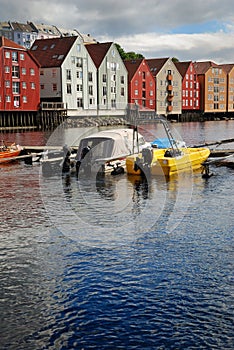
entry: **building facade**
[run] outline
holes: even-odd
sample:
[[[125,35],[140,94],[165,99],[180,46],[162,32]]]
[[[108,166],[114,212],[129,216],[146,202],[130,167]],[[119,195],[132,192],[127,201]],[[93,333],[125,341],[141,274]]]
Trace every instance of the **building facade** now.
[[[39,64],[27,49],[4,37],[0,37],[0,68],[1,66],[0,75],[0,111],[37,111],[39,107],[40,101],[39,67]]]
[[[175,62],[175,64],[182,77],[182,112],[190,112],[199,111],[200,109],[200,86],[196,72],[192,61],[187,61],[189,62]]]
[[[89,54],[95,65],[97,74],[97,90],[98,114],[122,115],[125,111],[128,101],[128,72],[118,51],[115,44],[111,42],[104,43],[90,44],[86,45],[87,50]]]
[[[155,79],[156,83],[156,113],[167,116],[172,116],[175,114],[179,115],[182,111],[182,100],[181,96],[182,84],[182,77],[171,58],[157,58],[155,59],[148,59],[146,60],[151,72]]]
[[[227,109],[227,75],[224,69],[220,66],[211,61],[205,61],[203,62],[194,62],[194,66],[197,74],[200,85],[201,92],[200,97],[200,111],[203,113],[225,113]]]
[[[155,110],[156,106],[155,87],[155,80],[145,59],[137,59],[133,60],[125,60],[124,62],[128,72],[128,102],[131,104],[136,104],[142,109],[146,109]]]
[[[65,37],[40,40],[36,40],[30,51],[39,62],[41,66],[40,71],[40,80],[41,102],[60,102],[67,106],[67,112],[69,116],[83,114],[88,114],[97,110],[97,91],[96,68],[87,51],[80,37],[70,36],[72,37]]]
[[[227,97],[226,104],[226,111],[232,113],[234,112],[234,64],[224,64],[219,66],[226,72],[227,76],[227,90],[226,99]]]

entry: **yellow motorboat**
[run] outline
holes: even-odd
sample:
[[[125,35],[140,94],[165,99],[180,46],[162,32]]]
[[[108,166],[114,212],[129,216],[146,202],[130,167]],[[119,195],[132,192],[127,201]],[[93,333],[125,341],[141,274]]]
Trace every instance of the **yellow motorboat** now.
[[[167,149],[156,149],[158,148],[146,149],[138,154],[131,155],[126,158],[126,170],[128,174],[138,175],[145,174],[170,176],[177,173],[190,170],[195,170],[201,168],[204,161],[206,161],[210,154],[209,148],[204,147],[200,148],[189,148]]]

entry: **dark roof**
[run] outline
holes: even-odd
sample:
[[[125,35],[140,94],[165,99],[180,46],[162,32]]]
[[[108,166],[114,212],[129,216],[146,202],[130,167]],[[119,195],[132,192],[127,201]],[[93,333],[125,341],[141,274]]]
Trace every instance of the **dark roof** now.
[[[234,63],[232,64],[220,64],[219,66],[224,69],[226,73],[230,73],[231,69],[234,68]]]
[[[96,67],[99,68],[103,60],[106,55],[112,44],[112,42],[108,42],[106,43],[88,44],[85,45],[86,48]]]
[[[144,59],[142,58],[138,59],[130,60],[124,60],[124,63],[126,68],[128,72],[128,78],[130,82],[137,71],[139,67]]]
[[[215,63],[211,61],[205,61],[203,62],[194,62],[194,67],[196,71],[197,74],[204,74],[212,67],[217,68],[220,66]]]
[[[36,40],[30,50],[31,53],[36,59],[39,63],[41,67],[45,68],[54,67],[60,67],[77,38],[77,37],[73,36],[71,37],[53,38]]]
[[[31,33],[36,31],[34,26],[30,25],[32,24],[28,22],[27,24],[16,22],[10,22],[13,29],[13,30],[18,31]]]
[[[0,47],[4,47],[20,50],[26,51],[26,48],[20,45],[19,45],[13,41],[12,41],[9,39],[3,36],[0,36]]]
[[[185,62],[174,62],[175,65],[182,77],[185,77],[186,74],[192,61],[187,61]]]
[[[150,59],[146,59],[146,61],[150,69],[150,70],[154,77],[155,77],[163,66],[167,61],[170,58],[166,57],[168,58],[158,58]]]

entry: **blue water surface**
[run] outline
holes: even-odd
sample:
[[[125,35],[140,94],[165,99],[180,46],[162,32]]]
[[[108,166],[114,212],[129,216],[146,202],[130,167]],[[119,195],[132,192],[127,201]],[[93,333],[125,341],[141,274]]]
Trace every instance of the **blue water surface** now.
[[[207,180],[203,179],[200,172],[192,174],[193,184],[192,193],[185,212],[178,220],[178,224],[174,230],[168,230],[167,225],[172,209],[176,207],[178,179],[163,184],[155,183],[153,189],[159,200],[165,195],[164,207],[151,229],[146,232],[140,232],[123,244],[97,246],[74,240],[56,225],[56,219],[46,209],[46,198],[42,193],[39,166],[27,167],[22,162],[1,167],[0,177],[1,181],[0,196],[1,209],[0,248],[0,309],[1,313],[0,342],[0,349],[34,350],[61,349],[198,349],[234,349],[233,327],[234,315],[233,237],[234,227],[233,223],[234,205],[233,169],[223,167],[213,167],[214,176]],[[67,185],[64,197],[77,211],[77,180],[73,177]],[[143,185],[139,184],[139,211],[151,197],[143,195]],[[103,198],[103,210],[107,210],[117,199],[113,197]],[[53,179],[47,179],[48,183],[53,184]],[[53,197],[53,191],[48,196]],[[109,231],[113,230],[110,224]]]

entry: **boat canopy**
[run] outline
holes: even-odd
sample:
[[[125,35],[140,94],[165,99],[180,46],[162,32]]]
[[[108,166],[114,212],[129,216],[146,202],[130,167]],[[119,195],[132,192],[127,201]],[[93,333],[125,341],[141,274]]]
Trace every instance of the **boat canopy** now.
[[[162,149],[171,148],[171,143],[169,139],[170,138],[158,138],[151,143],[152,147]],[[178,148],[179,147],[186,147],[186,145],[184,141],[177,141],[173,140],[173,144],[176,144]]]
[[[92,152],[92,159],[114,159],[127,156],[128,155],[138,151],[138,145],[142,147],[145,143],[144,137],[138,133],[138,143],[137,140],[137,134],[134,135],[134,129],[112,129],[110,130],[104,130],[86,137],[81,140],[79,146],[77,154],[77,159],[81,159],[81,153],[84,148],[89,147]]]

